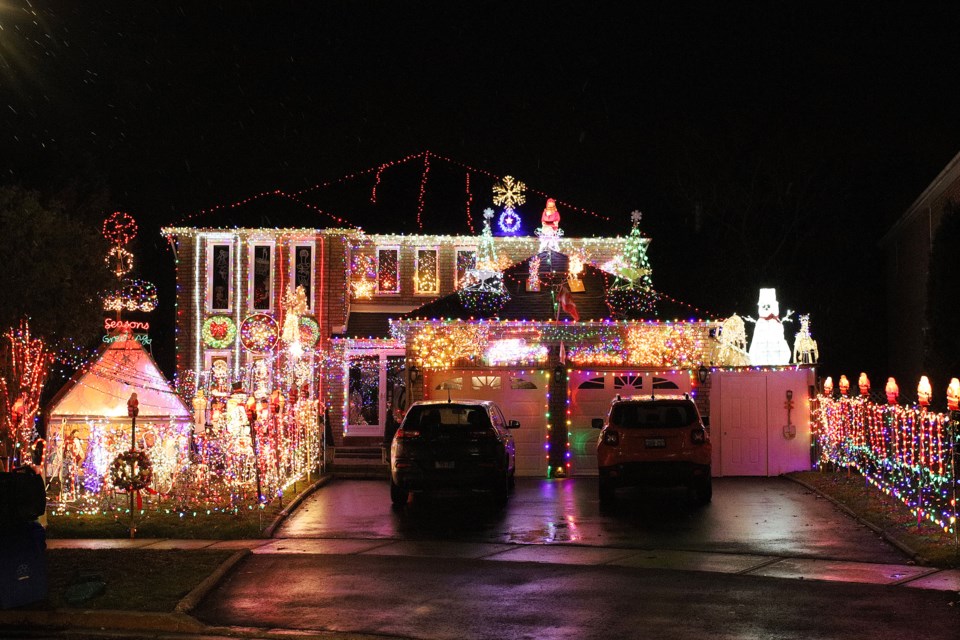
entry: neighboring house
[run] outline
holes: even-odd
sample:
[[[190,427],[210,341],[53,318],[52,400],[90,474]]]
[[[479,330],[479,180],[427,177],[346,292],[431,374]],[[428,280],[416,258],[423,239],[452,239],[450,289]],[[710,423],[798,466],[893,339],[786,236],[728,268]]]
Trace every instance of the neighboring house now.
[[[926,334],[928,330],[926,311],[930,253],[934,238],[947,205],[952,202],[960,202],[960,154],[958,154],[946,166],[883,237],[879,243],[884,251],[887,306],[886,307],[888,332],[886,339],[889,371],[903,381],[917,381],[924,374],[923,367]],[[901,387],[908,389],[913,382]]]

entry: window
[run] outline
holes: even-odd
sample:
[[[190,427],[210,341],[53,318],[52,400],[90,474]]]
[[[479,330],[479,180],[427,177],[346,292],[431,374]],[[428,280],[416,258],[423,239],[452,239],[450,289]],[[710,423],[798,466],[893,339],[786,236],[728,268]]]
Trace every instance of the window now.
[[[501,381],[501,376],[471,376],[471,388],[474,390],[488,389],[497,390],[501,389],[502,382]]]
[[[474,248],[458,247],[456,250],[456,255],[455,276],[456,280],[455,284],[457,289],[461,288],[465,276],[467,271],[476,267],[476,251]]]
[[[417,248],[416,252],[414,286],[415,293],[420,294],[434,294],[439,293],[439,277],[438,250],[434,246],[433,248]]]
[[[213,312],[231,312],[234,292],[233,287],[233,244],[227,240],[221,241],[212,240],[207,247],[207,287],[206,296],[207,310]]]
[[[619,390],[625,389],[626,390],[643,390],[643,377],[641,376],[622,375],[622,376],[619,375],[614,377],[614,389]]]
[[[306,294],[308,312],[314,312],[314,301],[313,290],[315,267],[315,243],[311,241],[294,241],[291,246],[291,281],[294,287],[302,286]]]
[[[601,376],[585,380],[577,387],[580,389],[599,389],[601,390],[605,388],[605,378]]]
[[[400,290],[399,247],[377,247],[377,290],[379,294],[392,293],[399,293]]]
[[[272,311],[274,307],[274,262],[275,248],[273,242],[258,242],[251,245],[249,253],[248,282],[248,292],[250,309],[257,311]]]
[[[654,389],[679,389],[679,386],[674,382],[668,379],[656,377],[654,377],[652,385]]]
[[[537,389],[537,385],[531,381],[521,378],[515,377],[511,377],[510,381],[511,385],[511,389],[516,390]]]

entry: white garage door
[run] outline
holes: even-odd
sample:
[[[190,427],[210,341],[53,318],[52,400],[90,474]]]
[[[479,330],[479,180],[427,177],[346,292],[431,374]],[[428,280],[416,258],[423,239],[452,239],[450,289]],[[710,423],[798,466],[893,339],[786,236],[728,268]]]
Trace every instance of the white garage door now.
[[[447,399],[448,395],[452,399],[475,399],[496,401],[503,411],[506,419],[519,421],[521,427],[513,431],[516,447],[516,459],[517,475],[528,476],[545,476],[547,471],[546,428],[546,404],[547,380],[544,372],[524,372],[489,370],[450,370],[429,375],[426,379],[427,399]]]
[[[618,394],[624,396],[656,394],[679,394],[691,391],[690,374],[686,372],[649,374],[641,373],[574,371],[570,373],[570,425],[569,432],[570,472],[575,475],[597,475],[596,446],[599,431],[592,428],[592,418],[605,418],[609,410],[611,400]]]

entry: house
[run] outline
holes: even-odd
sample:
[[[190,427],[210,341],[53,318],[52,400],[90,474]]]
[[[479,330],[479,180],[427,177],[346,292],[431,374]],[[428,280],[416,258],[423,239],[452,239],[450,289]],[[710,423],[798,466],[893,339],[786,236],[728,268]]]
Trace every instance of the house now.
[[[646,251],[651,241],[640,232],[640,212],[633,212],[627,235],[565,236],[557,203],[548,198],[535,233],[516,236],[515,184],[504,178],[500,193],[502,235],[493,236],[493,209],[486,210],[479,233],[470,213],[468,182],[467,232],[427,234],[418,208],[416,233],[374,233],[340,224],[326,228],[237,228],[169,227],[162,230],[175,252],[177,286],[177,374],[183,389],[204,390],[240,385],[251,394],[265,396],[277,391],[290,403],[321,402],[329,447],[380,446],[411,401],[427,398],[475,397],[498,400],[524,426],[516,432],[520,475],[595,474],[593,418],[603,416],[615,395],[691,393],[706,416],[730,436],[714,448],[717,474],[726,466],[741,475],[763,475],[809,466],[809,412],[802,399],[812,393],[812,366],[746,368],[727,365],[720,340],[723,322],[654,290]],[[570,228],[606,230],[617,224],[574,209]],[[802,408],[780,418],[784,383]],[[711,389],[729,389],[729,405],[710,401]],[[411,222],[379,215],[380,228]],[[753,377],[749,385],[736,382],[747,372]]]
[[[899,381],[918,381],[923,373],[926,335],[929,330],[926,319],[927,287],[930,263],[930,253],[936,233],[947,207],[960,201],[960,154],[956,154],[881,239],[880,244],[884,254],[888,328],[887,343],[889,370],[897,374]]]

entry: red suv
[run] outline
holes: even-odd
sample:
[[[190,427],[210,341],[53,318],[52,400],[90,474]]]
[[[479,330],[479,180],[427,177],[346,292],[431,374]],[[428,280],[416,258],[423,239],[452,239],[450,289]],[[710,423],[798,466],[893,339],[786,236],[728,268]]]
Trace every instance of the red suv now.
[[[712,451],[709,435],[691,398],[685,396],[614,398],[605,424],[602,419],[594,419],[592,426],[601,429],[597,447],[600,495],[602,505],[614,502],[616,488],[626,486],[686,486],[693,490],[698,503],[705,504],[712,499],[711,461]]]

